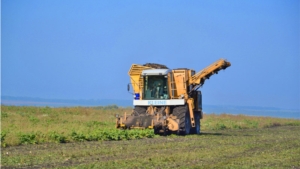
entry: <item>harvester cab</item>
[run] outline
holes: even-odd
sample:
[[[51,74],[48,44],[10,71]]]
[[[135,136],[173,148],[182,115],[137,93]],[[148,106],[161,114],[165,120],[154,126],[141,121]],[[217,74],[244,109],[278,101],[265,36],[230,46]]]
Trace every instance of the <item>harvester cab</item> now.
[[[197,91],[211,75],[216,74],[221,70],[225,69],[231,65],[230,63],[223,59],[220,59],[197,73],[193,70],[184,68],[171,70],[164,65],[148,63],[143,65],[133,64],[128,72],[133,90],[134,98],[133,102],[134,108],[132,113],[126,113],[122,116],[118,116],[116,122],[116,127],[127,129],[138,128],[142,129],[149,128],[154,129],[155,134],[162,133],[166,134],[171,132],[184,135],[192,133],[195,134],[200,134],[200,120],[203,116],[202,107],[202,98],[201,91]],[[130,88],[128,84],[128,90]]]

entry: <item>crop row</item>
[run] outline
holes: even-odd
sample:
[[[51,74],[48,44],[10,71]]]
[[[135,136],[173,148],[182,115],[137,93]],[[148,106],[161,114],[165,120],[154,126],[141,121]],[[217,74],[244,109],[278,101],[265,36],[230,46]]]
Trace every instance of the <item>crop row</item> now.
[[[97,130],[87,133],[85,133],[73,131],[67,134],[63,133],[59,133],[55,131],[47,132],[49,133],[45,134],[41,132],[35,132],[23,133],[21,132],[17,134],[19,143],[17,144],[36,144],[48,142],[65,143],[69,142],[88,141],[107,141],[128,140],[146,138],[151,138],[155,137],[153,130],[145,129],[147,130],[122,130],[112,129],[110,130]],[[1,146],[5,148],[8,144],[5,142],[5,138],[7,134],[6,132],[1,132]]]

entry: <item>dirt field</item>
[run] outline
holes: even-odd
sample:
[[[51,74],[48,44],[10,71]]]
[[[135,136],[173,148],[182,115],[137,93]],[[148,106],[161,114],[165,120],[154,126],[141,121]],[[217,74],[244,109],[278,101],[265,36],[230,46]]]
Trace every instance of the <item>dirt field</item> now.
[[[228,168],[300,168],[300,126],[280,126],[269,128],[260,129],[226,130],[219,130],[203,131],[202,135],[178,136],[173,135],[165,137],[161,136],[153,138],[123,141],[98,141],[70,143],[52,143],[33,145],[25,145],[2,148],[1,153],[1,168],[100,168]]]

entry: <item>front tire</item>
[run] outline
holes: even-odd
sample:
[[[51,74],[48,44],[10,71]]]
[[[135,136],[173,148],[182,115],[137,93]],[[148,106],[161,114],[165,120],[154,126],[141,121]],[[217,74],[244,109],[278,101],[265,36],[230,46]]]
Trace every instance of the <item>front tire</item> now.
[[[190,132],[191,128],[190,117],[189,113],[188,108],[187,106],[178,106],[173,109],[173,115],[177,117],[178,120],[179,118],[179,131],[177,133],[180,135],[188,135]]]

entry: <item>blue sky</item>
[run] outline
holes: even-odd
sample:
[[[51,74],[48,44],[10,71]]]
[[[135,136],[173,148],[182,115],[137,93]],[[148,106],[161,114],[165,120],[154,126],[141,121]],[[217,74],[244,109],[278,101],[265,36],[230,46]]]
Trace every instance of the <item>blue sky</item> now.
[[[67,1],[53,0],[49,1],[31,0],[2,0],[1,9],[1,95],[8,96],[37,97],[55,99],[133,99],[127,91],[126,86],[130,81],[127,73],[132,63],[142,64],[152,62],[164,64],[171,68],[190,68],[198,71],[220,58],[224,58],[231,62],[232,66],[209,79],[201,89],[204,104],[248,106],[259,106],[300,109],[300,54],[299,50],[300,42],[299,14],[300,5],[298,0],[242,1],[124,1]]]

